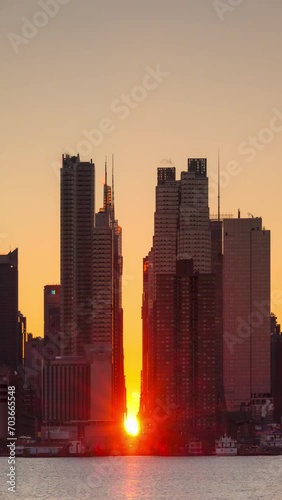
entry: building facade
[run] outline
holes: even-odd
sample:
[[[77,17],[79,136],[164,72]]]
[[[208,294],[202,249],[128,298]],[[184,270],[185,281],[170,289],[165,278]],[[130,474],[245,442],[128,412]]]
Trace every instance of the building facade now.
[[[224,244],[223,275],[223,322],[224,332],[223,339],[224,365],[223,370],[226,406],[227,412],[238,412],[243,407],[247,407],[251,401],[270,397],[271,388],[270,377],[270,270],[270,232],[263,228],[261,218],[236,219],[226,219],[223,224]]]
[[[0,255],[0,366],[6,366],[13,371],[22,364],[23,352],[23,340],[20,319],[18,315],[18,249],[5,255]]]
[[[212,272],[211,229],[209,217],[207,163],[205,159],[188,159],[188,172],[182,172],[180,181],[176,180],[174,167],[159,167],[158,172],[158,184],[156,190],[156,205],[153,247],[143,262],[143,290],[142,311],[143,333],[143,356],[140,416],[144,421],[151,421],[158,412],[163,413],[161,428],[167,437],[174,435],[175,444],[186,446],[192,438],[197,437],[207,442],[214,437],[216,430],[217,393],[216,367],[216,293],[215,276]]]
[[[113,371],[112,348],[107,344],[98,344],[85,346],[85,352],[84,356],[71,357],[71,356],[57,358],[43,368],[43,384],[42,413],[44,425],[52,426],[70,424],[77,422],[85,425],[91,422],[102,422],[113,423],[113,407],[112,403],[113,395],[113,387],[112,383]]]
[[[124,366],[123,335],[122,283],[123,264],[122,253],[122,229],[115,218],[114,195],[113,189],[114,179],[112,181],[112,187],[107,184],[107,163],[105,169],[104,200],[103,207],[96,215],[96,222],[94,231],[93,246],[94,250],[93,273],[93,344],[106,344],[112,351],[113,360],[112,383],[112,407],[113,419],[123,424],[126,407],[126,400]]]
[[[91,162],[81,162],[79,156],[73,157],[63,155],[61,174],[61,345],[63,354],[72,355],[83,355],[84,345],[92,342],[92,299],[93,277],[93,240],[95,205],[95,165]]]
[[[277,324],[277,318],[272,314],[271,321],[272,325],[271,332],[271,393],[273,397],[274,409],[274,419],[276,423],[282,423],[282,393],[281,389],[282,371],[282,341],[281,326]]]
[[[76,357],[69,356],[64,358],[58,358],[49,364],[44,366],[43,371],[42,398],[42,417],[43,423],[49,426],[56,425],[62,425],[67,422],[74,421],[86,421],[90,419],[90,366],[84,356]]]
[[[219,431],[224,425],[224,419],[223,417],[225,409],[224,387],[223,380],[223,223],[220,219],[220,214],[218,214],[218,220],[211,220],[211,271],[215,278],[215,322],[216,336],[215,340],[216,356],[216,390],[217,412],[217,424]]]
[[[61,319],[61,362],[66,363],[70,355],[74,359],[84,358],[86,350],[97,350],[96,379],[98,381],[103,372],[107,380],[105,392],[108,398],[106,417],[123,425],[126,408],[126,401],[123,350],[122,270],[122,230],[115,218],[113,187],[107,183],[107,163],[105,169],[104,198],[103,207],[95,216],[94,207],[95,168],[93,163],[81,163],[79,156],[70,158],[67,154],[63,159],[63,166],[61,170],[61,295],[60,299]],[[96,384],[94,393],[88,393],[88,408],[94,420],[101,414],[101,398],[96,390],[100,384]],[[105,368],[99,363],[101,351],[100,346],[104,346],[110,356],[111,364]],[[45,288],[52,311],[55,301],[51,291],[57,291],[55,287]],[[45,377],[53,376],[50,370]],[[107,385],[110,373],[111,386]],[[74,391],[75,387],[69,386],[69,391]],[[101,375],[97,370],[101,366]],[[106,404],[104,400],[104,412]]]

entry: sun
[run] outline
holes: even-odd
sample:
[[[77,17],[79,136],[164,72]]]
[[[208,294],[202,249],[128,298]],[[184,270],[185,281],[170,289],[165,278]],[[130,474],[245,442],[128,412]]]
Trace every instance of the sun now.
[[[132,416],[129,417],[125,419],[125,428],[127,433],[132,436],[137,436],[139,433],[139,423],[136,417]]]

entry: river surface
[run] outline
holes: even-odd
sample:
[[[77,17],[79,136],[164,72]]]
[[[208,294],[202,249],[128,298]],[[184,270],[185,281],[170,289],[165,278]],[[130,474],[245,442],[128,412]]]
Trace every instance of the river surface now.
[[[114,457],[92,458],[49,458],[45,459],[21,458],[16,459],[16,494],[9,493],[6,481],[8,469],[7,458],[0,458],[0,498],[6,500],[12,499],[29,500],[35,499],[54,500],[119,500],[123,499],[138,500],[180,499],[191,500],[257,500],[282,500],[282,456],[277,457],[228,457],[224,458],[210,457]]]

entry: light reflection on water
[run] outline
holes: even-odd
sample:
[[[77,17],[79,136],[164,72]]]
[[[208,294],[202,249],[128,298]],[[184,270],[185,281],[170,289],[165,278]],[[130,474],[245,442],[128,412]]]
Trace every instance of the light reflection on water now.
[[[80,458],[17,459],[17,491],[14,495],[8,494],[5,475],[7,471],[7,458],[0,458],[0,499],[6,500],[12,498],[23,500],[41,499],[46,500],[146,500],[172,500],[277,500],[282,500],[282,456],[280,457],[230,457],[226,458],[206,457],[185,458],[151,457],[128,457]]]

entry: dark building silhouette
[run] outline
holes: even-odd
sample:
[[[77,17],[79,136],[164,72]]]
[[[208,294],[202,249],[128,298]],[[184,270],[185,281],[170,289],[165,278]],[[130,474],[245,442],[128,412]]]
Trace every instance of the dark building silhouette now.
[[[105,445],[111,449],[120,438],[121,430],[119,423],[113,419],[112,388],[113,365],[112,360],[112,347],[106,343],[99,343],[86,346],[84,356],[73,356],[59,357],[43,368],[43,382],[42,413],[43,417],[42,436],[53,439],[66,439],[73,432],[80,438],[85,440],[91,448],[97,446],[101,450]]]
[[[34,421],[29,411],[24,386],[23,358],[26,339],[26,318],[18,309],[18,249],[5,255],[0,255],[0,440],[7,437],[8,399],[8,386],[15,386],[16,408],[16,436],[27,433],[34,435]],[[5,431],[2,425],[6,426]]]
[[[61,170],[61,295],[58,304],[52,295],[56,287],[45,288],[45,314],[46,338],[50,338],[51,324],[57,329],[55,318],[60,301],[61,314],[60,331],[61,357],[53,359],[50,364],[44,363],[43,410],[43,420],[55,422],[60,407],[60,425],[67,419],[75,419],[107,422],[104,431],[108,432],[110,427],[116,425],[123,428],[126,409],[126,400],[123,351],[122,268],[122,230],[115,218],[114,197],[114,174],[112,178],[112,188],[107,181],[107,164],[105,174],[103,207],[95,216],[94,207],[95,165],[91,163],[81,162],[79,156],[70,158],[67,154],[63,159],[63,166]],[[91,377],[91,392],[88,385],[88,392],[81,389],[86,371]],[[63,395],[66,391],[71,396],[70,408]],[[85,357],[87,351],[92,357],[91,368]],[[59,384],[57,388],[52,387],[55,379]],[[62,387],[59,382],[61,376],[63,383]],[[62,400],[57,400],[62,393]],[[57,308],[54,312],[54,302]]]
[[[67,155],[63,157],[61,173],[61,338],[62,354],[71,355],[84,355],[84,345],[92,342],[92,304],[93,282],[93,239],[95,204],[95,166],[92,162],[81,162],[79,156],[71,157]]]
[[[12,371],[16,370],[18,366],[22,364],[23,352],[23,343],[21,321],[18,315],[18,249],[5,255],[0,255],[0,366],[6,366]]]
[[[8,413],[8,408],[9,386],[15,387],[15,393],[14,391],[16,412],[15,413],[15,437],[19,437],[25,435],[36,437],[36,421],[31,411],[30,400],[30,392],[25,390],[23,378],[22,378],[21,374],[12,371],[6,367],[0,367],[0,449],[4,444],[4,449],[6,448]]]
[[[221,392],[220,374],[216,374],[216,359],[220,357],[222,328],[220,311],[221,291],[221,257],[217,261],[216,253],[220,252],[219,235],[214,232],[213,255],[212,254],[212,231],[209,219],[207,165],[206,159],[188,159],[188,172],[182,172],[180,181],[175,180],[175,169],[171,167],[162,167],[158,169],[158,184],[156,191],[155,229],[152,249],[143,262],[143,292],[142,311],[143,333],[143,356],[140,416],[144,422],[158,421],[155,438],[163,437],[163,443],[172,438],[175,445],[188,446],[190,440],[196,437],[207,443],[211,442],[216,434],[217,394]],[[217,283],[214,275],[218,272]]]
[[[113,408],[113,419],[123,424],[126,411],[126,401],[124,367],[123,336],[122,282],[123,265],[122,250],[122,229],[115,217],[114,194],[114,175],[112,179],[112,187],[108,185],[107,174],[107,162],[105,168],[104,200],[103,207],[96,215],[96,220],[93,243],[94,247],[93,276],[93,344],[106,343],[111,347],[113,355],[112,408]]]
[[[223,222],[219,220],[211,220],[211,270],[215,277],[215,322],[216,336],[215,340],[216,358],[216,370],[215,374],[216,378],[216,391],[217,413],[217,422],[218,428],[221,431],[224,424],[223,417],[223,413],[225,409],[223,373],[223,247]]]
[[[228,413],[239,412],[243,406],[247,408],[253,405],[259,406],[258,400],[263,401],[271,397],[270,363],[271,359],[269,338],[270,332],[270,232],[263,227],[262,219],[254,217],[246,218],[239,217],[232,219],[224,219],[223,224],[224,243],[223,272],[223,291],[224,361],[224,383],[226,407]]]
[[[27,335],[27,340],[25,344],[25,359],[24,357],[25,383],[26,387],[31,387],[34,392],[39,399],[41,395],[41,389],[42,373],[43,367],[45,363],[51,361],[48,358],[48,352],[46,355],[46,350],[44,344],[44,339],[40,337],[33,337],[31,333]]]
[[[90,366],[85,357],[75,357],[69,356],[54,360],[49,364],[44,366],[43,371],[42,404],[42,412],[43,422],[48,425],[62,425],[67,422],[74,420],[79,421],[86,421],[90,419]]]
[[[274,419],[276,423],[282,423],[282,337],[280,325],[277,324],[277,319],[274,314],[271,317],[271,388],[274,406]]]

